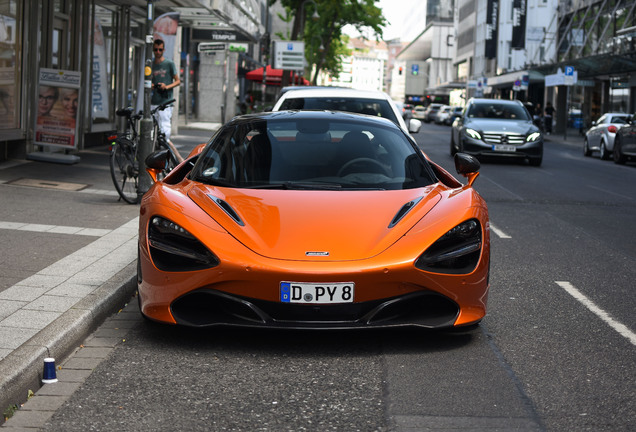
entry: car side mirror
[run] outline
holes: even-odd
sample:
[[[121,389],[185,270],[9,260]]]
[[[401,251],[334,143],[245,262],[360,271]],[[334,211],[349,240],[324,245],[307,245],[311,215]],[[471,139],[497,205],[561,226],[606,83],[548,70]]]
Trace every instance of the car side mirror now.
[[[468,178],[468,185],[471,186],[479,174],[480,162],[474,156],[464,153],[455,153],[454,160],[457,173],[462,175]]]
[[[152,178],[156,183],[158,174],[166,169],[169,156],[169,149],[162,149],[154,152],[150,154],[146,157],[145,162],[146,169]]]
[[[410,119],[408,127],[409,133],[417,133],[420,131],[422,124],[420,120],[416,119]]]

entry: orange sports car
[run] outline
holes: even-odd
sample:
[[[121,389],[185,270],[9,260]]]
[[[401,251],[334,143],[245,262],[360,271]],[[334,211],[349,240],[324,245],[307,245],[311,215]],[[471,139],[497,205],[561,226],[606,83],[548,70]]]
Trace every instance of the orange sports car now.
[[[154,321],[191,326],[223,325],[298,328],[346,328],[412,326],[431,328],[459,327],[476,324],[485,316],[489,281],[490,236],[487,205],[471,185],[478,174],[479,162],[471,156],[460,153],[455,156],[456,171],[468,178],[464,185],[422,153],[413,139],[391,121],[376,117],[329,111],[284,111],[236,117],[217,131],[207,145],[197,148],[190,157],[162,180],[155,182],[142,201],[140,209],[138,279],[141,314]],[[154,179],[167,159],[165,150],[150,155],[145,164]]]

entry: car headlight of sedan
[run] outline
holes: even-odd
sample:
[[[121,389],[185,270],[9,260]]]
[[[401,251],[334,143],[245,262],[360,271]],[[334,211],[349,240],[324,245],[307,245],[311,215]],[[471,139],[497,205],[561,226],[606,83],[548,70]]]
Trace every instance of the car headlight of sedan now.
[[[200,270],[209,268],[219,265],[219,259],[205,247],[202,243],[186,230],[174,222],[159,216],[155,216],[150,219],[148,231],[149,250],[154,263],[159,270],[173,272]]]
[[[540,136],[541,138],[541,133],[539,132],[536,132],[529,134],[526,139],[526,142],[533,142],[539,140]]]
[[[416,267],[422,270],[433,272],[449,274],[467,274],[471,272],[476,268],[482,248],[482,232],[480,223],[475,219],[470,219],[454,227],[441,237],[422,254],[415,263]]]
[[[466,130],[465,128],[465,134],[469,137],[474,139],[481,140],[481,134],[477,131],[471,128],[467,128]]]

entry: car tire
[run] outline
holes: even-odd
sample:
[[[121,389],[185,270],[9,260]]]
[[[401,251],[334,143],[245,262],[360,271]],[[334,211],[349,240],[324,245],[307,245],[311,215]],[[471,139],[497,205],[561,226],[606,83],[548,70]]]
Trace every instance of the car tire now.
[[[584,140],[584,146],[583,153],[585,157],[587,157],[591,156],[591,150],[589,149],[589,145],[587,137]]]
[[[452,157],[453,156],[457,153],[457,149],[455,143],[453,131],[451,131],[450,149],[450,153]]]
[[[603,160],[608,160],[610,155],[609,154],[604,140],[601,140],[600,147],[600,159]]]
[[[529,158],[528,160],[530,165],[531,166],[533,166],[537,167],[541,166],[542,162],[542,155],[538,157]]]
[[[621,152],[621,144],[620,140],[618,136],[616,136],[613,151],[613,159],[614,163],[622,165],[623,164],[627,161],[627,157],[623,154]]]

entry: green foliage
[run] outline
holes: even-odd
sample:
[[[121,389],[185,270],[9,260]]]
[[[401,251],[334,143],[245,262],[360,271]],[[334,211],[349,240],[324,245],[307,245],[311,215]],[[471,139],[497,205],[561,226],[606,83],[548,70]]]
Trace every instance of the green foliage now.
[[[361,33],[370,30],[375,36],[377,40],[381,40],[383,29],[387,23],[380,8],[376,4],[376,0],[280,0],[281,3],[294,18],[291,36],[292,40],[304,40],[306,46],[305,54],[309,64],[316,67],[312,82],[316,79],[319,71],[325,70],[336,76],[340,71],[340,62],[341,56],[349,55],[346,48],[347,38],[342,32],[343,27],[348,24],[353,26]],[[314,12],[316,8],[320,18],[316,22],[311,19]]]
[[[18,406],[14,404],[12,405],[10,405],[4,410],[3,415],[5,421],[6,421],[13,416],[16,411],[18,410]]]

